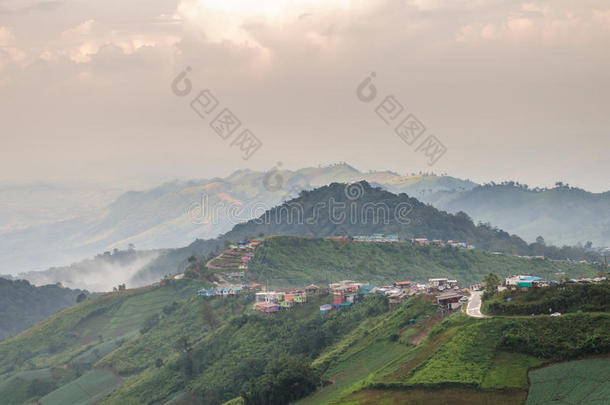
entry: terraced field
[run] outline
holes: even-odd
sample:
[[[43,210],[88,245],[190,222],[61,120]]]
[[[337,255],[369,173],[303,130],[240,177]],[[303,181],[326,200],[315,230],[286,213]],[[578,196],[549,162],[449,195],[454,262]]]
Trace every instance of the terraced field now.
[[[527,400],[526,405],[565,404],[592,405],[602,405],[610,403],[610,358],[603,358],[565,362],[531,371],[529,375],[531,385]]]
[[[43,405],[64,405],[68,404],[75,405],[87,405],[96,403],[117,387],[122,384],[121,379],[108,370],[98,370],[89,371],[77,379],[67,384],[45,396],[38,401]]]

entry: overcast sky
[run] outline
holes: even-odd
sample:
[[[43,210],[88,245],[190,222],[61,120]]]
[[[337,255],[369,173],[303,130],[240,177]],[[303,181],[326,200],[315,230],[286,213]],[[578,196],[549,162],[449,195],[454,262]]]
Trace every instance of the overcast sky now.
[[[68,181],[107,182],[122,186],[152,185],[175,178],[201,178],[227,174],[239,168],[268,169],[280,161],[286,169],[345,161],[362,170],[389,169],[403,173],[425,170],[481,181],[512,179],[532,185],[550,185],[559,180],[594,191],[610,190],[610,3],[606,0],[559,0],[524,2],[497,0],[172,0],[0,0],[0,182]],[[390,94],[404,107],[403,115],[414,114],[427,130],[412,146],[394,134],[395,121],[386,124],[374,110]],[[222,108],[229,108],[241,122],[241,127],[225,141],[209,125]],[[431,168],[417,145],[432,133],[448,150]],[[247,161],[233,142],[243,129],[249,129],[263,144]],[[206,88],[220,101],[217,108],[202,119],[189,104]],[[356,97],[356,87],[373,71],[377,98],[368,104]],[[172,80],[189,65],[192,91],[184,97],[171,91]]]

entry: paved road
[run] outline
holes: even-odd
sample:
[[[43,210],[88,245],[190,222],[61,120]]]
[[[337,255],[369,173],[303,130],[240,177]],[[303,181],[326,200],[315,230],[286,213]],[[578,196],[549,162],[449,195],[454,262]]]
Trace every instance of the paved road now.
[[[478,318],[483,318],[488,317],[480,312],[482,291],[472,291],[468,303],[466,312],[470,316]]]

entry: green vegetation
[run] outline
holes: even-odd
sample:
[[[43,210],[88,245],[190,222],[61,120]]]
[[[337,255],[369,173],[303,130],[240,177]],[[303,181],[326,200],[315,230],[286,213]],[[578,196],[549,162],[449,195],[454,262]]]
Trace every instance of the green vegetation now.
[[[559,317],[542,317],[518,319],[494,319],[495,322],[507,322],[507,326],[503,334],[501,347],[507,350],[528,354],[540,358],[552,359],[554,361],[564,360],[586,355],[600,355],[610,352],[610,314],[569,314]]]
[[[362,191],[361,197],[354,200],[347,197],[345,184],[335,183],[309,191],[304,191],[296,198],[268,211],[260,217],[238,225],[219,239],[235,241],[261,234],[268,235],[331,236],[349,236],[374,233],[393,234],[404,240],[420,237],[425,237],[429,239],[454,240],[470,243],[481,249],[500,252],[533,256],[542,255],[552,259],[566,259],[600,261],[599,254],[578,247],[561,249],[543,244],[528,244],[523,239],[485,223],[474,224],[471,218],[463,212],[452,214],[437,209],[403,193],[396,195],[362,181],[356,187]]]
[[[49,285],[37,287],[24,280],[8,280],[0,277],[0,340],[17,334],[63,309],[76,304],[78,295],[89,292],[79,290],[74,290],[55,285]]]
[[[497,318],[478,320],[460,314],[451,316],[436,324],[421,343],[408,347],[403,351],[393,351],[394,359],[380,366],[373,366],[367,375],[347,388],[342,388],[341,395],[332,397],[331,401],[318,400],[332,385],[306,399],[303,404],[341,403],[347,404],[390,403],[394,401],[411,404],[430,403],[444,403],[449,392],[455,393],[454,403],[487,403],[493,398],[494,403],[520,404],[524,402],[528,388],[527,373],[530,368],[588,354],[606,354],[610,352],[610,342],[604,332],[610,329],[610,315],[576,314],[560,318],[545,317],[527,318]],[[338,359],[330,368],[350,367],[350,360]]]
[[[102,398],[122,383],[120,379],[111,372],[106,370],[92,370],[73,381],[46,395],[38,401],[43,405],[64,405],[68,404],[75,405],[88,405],[97,403]]]
[[[529,375],[531,386],[526,405],[539,405],[560,403],[590,405],[608,403],[610,396],[610,359],[606,358],[593,359],[574,361],[558,364],[531,371]]]
[[[527,371],[532,368],[542,365],[544,361],[535,357],[517,353],[497,351],[491,365],[484,378],[481,385],[481,389],[504,388],[528,389]]]
[[[311,368],[310,364],[304,358],[296,357],[283,356],[269,362],[265,369],[265,373],[243,385],[241,398],[242,397],[245,405],[283,405],[301,398],[315,390],[320,385],[320,377],[318,372]]]
[[[86,300],[57,314],[15,337],[0,342],[0,396],[6,404],[21,404],[41,397],[86,374],[98,362],[110,354],[121,353],[122,347],[126,342],[131,343],[138,334],[145,320],[153,314],[163,312],[163,308],[173,308],[194,294],[203,284],[195,281],[180,280],[163,287],[145,288],[112,293]],[[100,378],[100,391],[106,395],[108,391],[103,388],[107,382],[104,378]],[[84,380],[89,384],[101,374],[92,374]],[[32,374],[36,375],[37,383],[30,383]],[[157,356],[149,360],[146,364],[154,363]],[[143,358],[134,355],[134,361]],[[95,392],[95,388],[86,392]]]
[[[0,396],[8,405],[21,405],[38,400],[43,404],[68,403],[111,405],[151,404],[215,405],[230,401],[247,405],[295,402],[304,404],[372,403],[376,402],[433,403],[458,395],[455,403],[494,401],[500,404],[524,403],[527,392],[527,373],[530,368],[589,355],[607,355],[610,351],[610,314],[575,313],[557,317],[504,317],[477,319],[458,313],[446,316],[438,311],[434,296],[419,295],[390,310],[386,296],[375,294],[352,306],[321,315],[318,306],[331,302],[332,297],[325,292],[308,297],[308,302],[275,314],[254,313],[252,293],[225,298],[197,297],[197,289],[210,286],[209,282],[185,278],[181,280],[166,279],[162,286],[119,291],[83,301],[15,337],[0,342]],[[304,285],[322,278],[353,278],[376,282],[400,279],[423,280],[432,275],[448,275],[467,283],[494,273],[554,274],[559,269],[574,276],[595,270],[589,266],[512,257],[443,247],[416,247],[409,243],[371,244],[298,237],[271,237],[257,251],[247,277],[288,285]]]
[[[553,262],[546,260],[517,258],[509,255],[495,255],[482,251],[461,249],[448,246],[443,247],[417,246],[410,243],[365,243],[287,236],[279,236],[267,239],[264,246],[257,248],[255,256],[250,263],[248,273],[252,278],[275,286],[304,285],[311,283],[325,283],[347,278],[380,283],[387,283],[402,279],[424,282],[431,276],[446,276],[457,279],[462,285],[479,282],[491,271],[502,276],[513,274],[534,274],[551,279],[556,277],[555,273],[562,271],[571,277],[594,276],[598,271],[594,266],[563,262]]]
[[[368,390],[360,391],[346,397],[340,401],[333,402],[333,404],[352,405],[392,405],[396,404],[407,405],[425,405],[429,404],[456,405],[521,405],[525,402],[526,396],[526,392],[512,391],[484,391],[468,388],[442,388],[428,389],[416,388],[400,390]]]
[[[436,387],[446,385],[456,385],[480,387],[493,361],[493,357],[500,342],[501,330],[502,325],[486,322],[479,322],[464,326],[448,343],[439,348],[436,353],[414,370],[412,377],[408,379],[408,384],[429,387]]]
[[[484,308],[487,313],[499,315],[525,315],[557,312],[564,313],[581,311],[586,312],[610,312],[610,282],[590,284],[567,284],[553,285],[546,287],[522,289],[510,289],[497,293],[489,300],[484,303]]]
[[[377,317],[387,312],[387,302],[384,296],[378,295],[369,298],[351,308],[332,312],[324,316],[319,315],[319,305],[330,300],[329,296],[312,297],[309,302],[292,310],[272,315],[246,313],[229,318],[214,332],[203,333],[199,341],[191,334],[188,348],[177,350],[161,368],[149,369],[137,378],[115,392],[103,403],[110,404],[140,404],[163,400],[173,393],[185,390],[192,392],[205,403],[218,404],[236,397],[241,394],[254,404],[261,393],[254,391],[250,382],[257,381],[265,386],[264,392],[275,392],[274,386],[264,385],[270,381],[260,379],[277,365],[270,365],[271,360],[284,356],[302,356],[309,363],[325,349],[356,328],[364,319]],[[208,299],[213,303],[228,304],[223,299]],[[304,371],[296,375],[313,376]],[[155,332],[156,327],[143,337]],[[287,373],[287,379],[294,377]],[[303,387],[312,387],[309,383]],[[311,381],[308,376],[304,381]]]

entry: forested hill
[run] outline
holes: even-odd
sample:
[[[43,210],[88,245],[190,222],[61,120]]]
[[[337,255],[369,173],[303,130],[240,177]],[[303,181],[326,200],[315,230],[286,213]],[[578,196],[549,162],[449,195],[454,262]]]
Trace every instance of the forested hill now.
[[[589,253],[582,249],[566,247],[560,249],[539,243],[528,244],[518,236],[509,234],[488,224],[475,225],[469,216],[462,212],[451,214],[437,209],[403,193],[397,195],[363,182],[348,184],[335,183],[310,191],[304,191],[296,198],[266,212],[258,218],[235,226],[233,230],[221,237],[233,241],[260,235],[337,236],[350,236],[377,233],[397,235],[401,239],[422,238],[448,240],[455,240],[472,244],[481,249],[521,255],[543,255],[551,259],[599,260],[597,254]]]
[[[610,192],[600,193],[593,193],[558,183],[557,187],[550,189],[532,189],[514,182],[479,186],[459,193],[454,193],[448,198],[432,202],[435,206],[451,212],[465,211],[475,219],[484,222],[490,222],[499,227],[519,235],[527,240],[535,240],[538,235],[542,235],[547,241],[557,245],[575,245],[579,242],[583,244],[590,240],[594,246],[610,246]]]
[[[253,210],[250,216],[257,218],[237,225],[231,231],[214,239],[199,239],[182,248],[150,251],[128,251],[98,256],[95,260],[84,261],[71,266],[21,275],[37,283],[48,283],[58,281],[94,291],[110,290],[114,286],[124,282],[130,287],[143,286],[157,281],[165,275],[182,271],[188,264],[189,257],[194,256],[200,259],[219,253],[224,244],[263,235],[323,236],[351,236],[375,233],[396,234],[400,239],[422,238],[447,240],[451,239],[471,244],[482,250],[532,256],[544,256],[551,259],[564,259],[596,261],[600,260],[598,255],[581,248],[571,247],[558,248],[540,243],[529,244],[519,237],[485,224],[476,225],[465,213],[451,214],[437,209],[403,193],[394,194],[364,182],[350,184],[336,183],[309,191],[304,191],[297,197],[265,212]]]
[[[4,339],[27,329],[57,312],[76,303],[77,296],[82,293],[89,294],[85,291],[68,289],[55,285],[49,285],[37,287],[24,280],[8,280],[0,277],[0,339]]]

